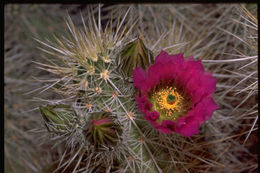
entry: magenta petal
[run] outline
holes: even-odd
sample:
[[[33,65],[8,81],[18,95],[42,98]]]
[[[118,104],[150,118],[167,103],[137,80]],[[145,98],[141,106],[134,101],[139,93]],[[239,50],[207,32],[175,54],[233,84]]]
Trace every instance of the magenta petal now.
[[[189,123],[183,127],[181,128],[176,128],[175,131],[176,132],[183,135],[184,136],[189,137],[195,134],[198,134],[199,132],[199,124],[196,122],[192,122],[190,123]]]
[[[146,82],[145,82],[147,78],[147,75],[145,71],[141,68],[138,67],[134,69],[133,72],[133,81],[135,86],[140,90],[146,89],[147,87]]]
[[[183,118],[179,118],[179,119],[176,126],[175,126],[174,130],[175,132],[183,135],[187,137],[192,136],[190,135],[198,134],[198,132],[200,124],[200,120],[196,119],[199,118],[193,115],[195,115],[193,110],[189,112],[187,116]]]
[[[193,57],[190,57],[185,59],[186,61],[184,64],[184,65],[187,70],[189,69],[193,69],[200,72],[204,72],[204,68],[202,64],[202,61],[200,60],[195,61]]]
[[[152,104],[150,103],[145,95],[140,96],[142,97],[135,97],[135,100],[136,98],[138,108],[141,112],[146,113],[150,112],[151,108],[152,108]]]
[[[164,133],[168,134],[172,133],[176,124],[175,122],[168,120],[163,120],[161,124],[162,125],[157,126],[156,129]]]
[[[169,55],[171,58],[171,63],[175,65],[180,64],[182,64],[184,61],[184,55],[183,57],[184,53],[180,53],[178,54],[173,55]]]
[[[152,111],[149,116],[152,121],[154,121],[158,119],[160,115],[159,114],[157,111]]]
[[[160,116],[160,115],[157,111],[153,111],[150,113],[147,112],[145,116],[145,120],[146,119],[151,122],[153,122],[157,120]]]
[[[173,132],[174,125],[175,123],[169,120],[165,120],[161,123],[163,124],[158,124],[156,121],[152,120],[151,115],[152,114],[147,114],[143,117],[150,122],[151,122],[151,123],[154,127],[156,129],[163,133],[169,134]],[[157,117],[156,113],[157,114],[159,112],[154,111],[156,116]]]
[[[155,127],[156,129],[163,133],[169,134],[172,133],[172,130],[168,128],[161,126],[157,126],[159,127]]]
[[[150,114],[151,113],[146,113],[144,117],[145,119],[151,123],[154,127],[156,129],[161,126],[155,121],[151,119]]]
[[[213,77],[209,75],[203,74],[195,74],[193,78],[192,77],[186,85],[185,88],[186,88],[186,92],[191,96],[193,104],[194,103],[196,103],[202,99],[202,98],[206,97],[212,93],[216,91],[216,78]]]
[[[198,61],[187,61],[181,64],[180,63],[177,69],[176,68],[177,72],[176,79],[176,83],[181,86],[186,86],[186,85],[189,81],[195,77],[197,77],[203,74],[204,73],[204,69],[202,65],[200,60]]]
[[[183,57],[183,53],[182,53],[175,55],[169,55],[165,52],[162,52],[157,56],[154,64],[149,67],[148,72],[148,79],[155,78],[151,75],[155,75],[156,82],[152,83],[153,84],[157,82],[159,76],[159,80],[164,81],[171,80],[175,80],[175,79],[177,75],[176,74],[180,68],[181,68],[184,61]],[[177,67],[179,68],[176,68]]]
[[[170,62],[171,61],[170,57],[167,52],[163,51],[161,51],[159,55],[156,57],[154,65],[155,64],[160,63],[164,64]]]
[[[157,128],[156,129],[163,133],[170,134],[173,132],[169,129],[164,127],[159,127]]]
[[[215,110],[219,108],[219,107],[211,97],[207,97],[205,98],[199,103],[198,104],[195,108],[196,109],[194,109],[197,114],[198,114],[197,117],[199,117],[199,115],[202,117],[203,121],[208,120],[212,115]]]
[[[148,80],[147,80],[149,87],[150,85],[149,89],[150,89],[154,86],[158,84],[160,82],[161,76],[160,77],[161,71],[163,66],[160,64],[153,64],[155,65],[151,65],[148,70]]]
[[[204,98],[195,108],[188,112],[188,113],[185,117],[181,118],[178,119],[177,125],[174,130],[175,130],[175,132],[179,133],[187,137],[192,135],[194,134],[198,134],[198,131],[200,126],[203,122],[207,120],[211,117],[213,112],[218,108],[218,106],[211,97],[206,97],[208,98]]]

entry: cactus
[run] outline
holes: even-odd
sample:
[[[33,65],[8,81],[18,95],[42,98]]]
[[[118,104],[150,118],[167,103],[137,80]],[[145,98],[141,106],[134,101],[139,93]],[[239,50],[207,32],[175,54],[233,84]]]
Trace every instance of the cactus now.
[[[19,85],[19,89],[26,83],[28,93],[40,93],[35,97],[31,98],[33,105],[37,105],[38,112],[29,111],[27,116],[24,112],[15,111],[17,106],[4,106],[8,110],[7,119],[5,147],[7,172],[41,172],[45,173],[56,172],[163,172],[167,173],[178,172],[238,172],[238,170],[251,171],[255,170],[255,158],[247,148],[241,142],[247,146],[252,143],[252,137],[257,127],[255,114],[257,107],[253,99],[257,92],[256,69],[257,58],[256,53],[256,38],[255,34],[257,19],[243,7],[240,9],[242,17],[237,20],[231,21],[229,16],[238,17],[233,12],[239,5],[193,5],[175,4],[170,6],[158,5],[133,5],[129,8],[123,5],[116,5],[108,6],[109,14],[106,10],[107,6],[103,6],[99,4],[95,10],[96,5],[90,5],[93,11],[83,10],[88,13],[88,17],[74,15],[75,11],[69,11],[66,23],[68,33],[64,33],[64,27],[57,26],[58,19],[45,17],[43,21],[50,19],[54,21],[46,33],[44,21],[36,30],[30,23],[33,19],[24,14],[19,17],[29,29],[33,33],[23,32],[26,36],[31,34],[40,44],[36,46],[43,51],[33,49],[36,45],[24,46],[22,50],[33,50],[37,58],[43,55],[45,59],[36,59],[38,71],[33,75],[37,75],[42,79],[35,79],[44,84],[36,89],[30,89],[28,85],[35,86],[33,82],[27,81],[27,77],[22,81],[15,80]],[[140,94],[135,88],[133,78],[133,69],[137,67],[147,69],[155,60],[161,49],[170,54],[185,53],[185,57],[191,55],[196,59],[201,59],[206,70],[211,71],[218,81],[217,92],[214,97],[220,107],[209,121],[202,125],[198,134],[190,137],[185,137],[177,133],[167,134],[162,133],[144,119],[144,115],[138,109],[135,99]],[[168,95],[166,101],[170,104],[174,103],[178,95]],[[12,96],[10,91],[5,97],[8,105],[12,104]],[[19,16],[20,10],[13,14],[11,8],[5,11],[13,16]],[[235,55],[236,49],[249,57],[243,57]],[[6,54],[10,70],[12,63],[8,60],[16,56]],[[56,27],[54,36],[49,39],[47,32],[52,32]],[[14,82],[8,77],[6,81],[9,87]],[[243,97],[243,103],[238,102],[237,95]],[[22,63],[20,69],[25,69],[26,63]],[[5,76],[12,76],[7,70]],[[57,9],[57,15],[63,16]],[[243,69],[244,75],[237,69]],[[75,6],[66,6],[72,8],[80,8]],[[236,56],[233,60],[229,55]],[[245,160],[244,154],[250,159]],[[251,35],[248,41],[246,35]],[[13,72],[19,77],[19,72]],[[43,39],[47,34],[48,40]],[[44,98],[39,98],[42,93]],[[19,61],[14,63],[20,65]],[[244,23],[243,27],[239,26]]]
[[[95,152],[90,154],[89,158],[91,169],[86,167],[86,170],[96,169],[103,159],[107,160],[105,163],[107,171],[115,166],[112,164],[116,162],[128,172],[150,170],[155,173],[159,167],[155,162],[155,160],[151,160],[152,154],[145,140],[144,140],[140,146],[135,146],[133,142],[140,138],[144,138],[143,132],[140,129],[135,120],[138,116],[136,105],[134,100],[135,90],[131,82],[120,75],[125,72],[129,77],[132,72],[133,68],[140,65],[147,66],[151,61],[152,56],[149,49],[147,49],[140,39],[131,42],[126,45],[128,38],[128,34],[133,26],[123,26],[120,31],[120,27],[124,21],[121,22],[116,31],[112,30],[112,22],[109,29],[102,30],[99,18],[98,25],[95,20],[89,19],[88,28],[82,17],[84,30],[78,30],[74,25],[69,15],[67,25],[70,31],[72,38],[69,42],[56,37],[56,45],[47,44],[39,40],[36,40],[53,50],[57,58],[62,60],[63,65],[40,64],[40,68],[56,74],[60,76],[60,80],[54,83],[52,88],[58,93],[72,97],[72,99],[63,103],[71,106],[75,115],[67,107],[60,105],[39,106],[49,131],[65,137],[69,133],[71,138],[66,137],[66,142],[70,148],[67,149],[75,148],[76,154],[84,158],[92,147]],[[131,164],[121,163],[126,159],[130,159],[133,163]],[[134,64],[136,56],[141,63]],[[132,44],[134,48],[130,50],[125,50]],[[93,162],[94,156],[101,160]],[[75,171],[81,164],[79,159]],[[107,151],[107,154],[100,155],[102,151]],[[69,164],[65,168],[59,167],[66,171]],[[128,51],[129,57],[126,57],[126,51]],[[78,139],[78,135],[85,139]],[[74,162],[72,157],[70,162]],[[118,67],[119,62],[122,66]],[[81,130],[75,130],[76,127]]]
[[[153,55],[159,50],[153,51],[161,37],[153,46],[139,37],[136,39],[131,38],[131,31],[134,26],[129,24],[123,25],[129,12],[129,9],[113,29],[113,17],[107,27],[103,28],[101,24],[100,6],[97,21],[89,16],[87,25],[82,16],[83,28],[76,28],[69,15],[66,23],[70,32],[68,38],[55,37],[56,43],[46,43],[37,39],[35,39],[46,47],[44,50],[55,56],[61,61],[57,63],[55,59],[49,59],[54,64],[47,64],[39,63],[41,69],[48,71],[59,76],[60,80],[56,81],[47,88],[53,88],[54,91],[67,97],[60,103],[71,105],[77,119],[75,126],[69,126],[65,119],[69,118],[63,112],[62,119],[59,114],[54,115],[52,110],[44,111],[42,107],[40,108],[44,115],[46,124],[50,125],[49,118],[56,123],[56,129],[61,130],[65,130],[71,136],[65,138],[67,150],[73,150],[75,155],[67,160],[61,160],[57,170],[69,171],[70,164],[75,164],[73,171],[83,169],[87,171],[92,171],[94,170],[102,172],[98,167],[105,160],[103,172],[115,169],[121,170],[124,172],[170,172],[168,171],[177,172],[183,169],[177,168],[172,168],[165,164],[166,160],[181,160],[169,153],[180,154],[180,149],[172,149],[177,145],[176,141],[183,139],[176,134],[175,141],[171,137],[157,132],[142,119],[143,115],[138,112],[134,97],[137,93],[133,85],[131,78],[135,67],[141,67],[145,69],[154,61]],[[186,53],[192,53],[193,46],[188,45]],[[190,154],[184,153],[193,158],[195,152],[195,148]],[[89,162],[82,162],[83,158],[87,158]],[[183,149],[187,147],[184,141]],[[105,150],[106,154],[100,155]],[[68,115],[67,110],[63,110]],[[185,42],[187,38],[183,37]],[[202,56],[206,58],[207,54]],[[90,164],[89,168],[86,164]],[[62,126],[65,125],[66,129]]]

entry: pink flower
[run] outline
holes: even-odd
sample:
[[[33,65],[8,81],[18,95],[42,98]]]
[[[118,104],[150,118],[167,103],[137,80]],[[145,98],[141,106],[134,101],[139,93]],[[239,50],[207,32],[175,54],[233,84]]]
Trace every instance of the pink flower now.
[[[201,60],[195,61],[192,57],[184,58],[182,53],[174,55],[169,55],[163,51],[156,57],[154,64],[151,65],[146,72],[141,68],[138,67],[134,69],[133,74],[134,85],[138,88],[139,93],[136,97],[138,108],[141,112],[145,114],[144,118],[153,124],[155,128],[164,133],[170,133],[175,132],[188,137],[194,134],[198,134],[200,125],[211,117],[213,113],[218,107],[211,95],[216,91],[216,79],[209,73],[205,72]]]

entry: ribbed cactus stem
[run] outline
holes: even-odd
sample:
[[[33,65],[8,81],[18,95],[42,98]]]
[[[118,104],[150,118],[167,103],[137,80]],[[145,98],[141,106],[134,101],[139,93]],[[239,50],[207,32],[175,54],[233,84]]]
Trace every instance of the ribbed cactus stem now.
[[[138,126],[137,124],[137,120],[134,120],[131,116],[127,111],[124,105],[122,104],[121,99],[122,99],[122,101],[127,98],[122,98],[118,100],[121,106],[122,112],[125,112],[131,121],[133,125],[131,126],[130,133],[130,138],[132,138],[128,141],[140,141],[142,144],[137,147],[135,146],[131,146],[131,142],[129,146],[134,152],[137,156],[141,157],[143,162],[145,162],[146,164],[143,164],[142,169],[150,172],[153,173],[153,172],[160,173],[162,172],[161,169],[156,162],[156,161],[147,144],[146,143],[145,138],[142,131],[141,130]],[[153,163],[149,164],[146,163],[148,162],[152,162]],[[147,166],[149,165],[149,167]]]
[[[131,146],[131,147],[136,155],[140,157],[142,157],[143,162],[151,162],[152,160],[145,146],[145,137],[142,137],[138,131],[136,127],[132,126],[130,131],[130,135],[133,141],[138,141],[142,144],[137,147],[135,146]],[[147,164],[143,164],[141,169],[142,169],[143,172],[155,173],[159,173],[157,172],[161,170],[158,170],[156,167],[154,163],[152,163],[151,166]]]
[[[67,117],[66,109],[61,112],[58,110],[53,111],[52,107],[48,107],[44,109],[41,106],[41,111],[48,127],[55,132],[66,133],[68,128],[72,138],[71,141],[77,140],[80,145],[82,141],[86,141],[84,145],[91,147],[94,146],[93,151],[93,157],[88,159],[94,167],[99,167],[101,163],[96,163],[96,157],[109,159],[105,167],[113,166],[114,160],[121,159],[117,161],[123,165],[121,166],[129,165],[126,161],[122,161],[120,156],[132,157],[133,155],[138,157],[134,164],[133,168],[126,168],[126,171],[135,172],[135,169],[142,169],[137,172],[162,172],[148,146],[143,133],[137,124],[138,120],[130,116],[127,118],[131,121],[132,127],[124,129],[126,120],[122,115],[129,114],[130,110],[137,109],[134,98],[134,89],[133,84],[129,82],[135,67],[148,67],[153,60],[153,53],[148,49],[140,38],[122,47],[116,44],[120,42],[124,43],[124,37],[122,40],[114,39],[105,41],[108,33],[100,34],[102,30],[96,30],[91,27],[83,32],[78,31],[73,24],[69,17],[68,24],[75,40],[71,40],[74,44],[55,38],[63,50],[60,52],[65,52],[64,61],[66,68],[62,67],[56,67],[60,70],[50,70],[54,73],[63,77],[64,81],[61,82],[57,88],[54,87],[57,92],[66,95],[74,95],[76,98],[76,102],[81,108],[75,107],[77,111],[86,113],[86,117],[77,115],[73,112]],[[109,152],[108,156],[99,154],[99,152],[103,152],[110,147],[114,149],[118,147],[117,153]],[[73,77],[72,83],[65,78],[69,74]],[[130,145],[134,142],[139,141],[140,145],[138,147]],[[125,134],[130,135],[125,141],[121,142]],[[113,42],[111,49],[109,47],[109,42]],[[73,120],[79,118],[78,122]],[[94,156],[96,151],[98,156]],[[125,151],[131,148],[131,151]],[[79,139],[84,138],[84,140]]]

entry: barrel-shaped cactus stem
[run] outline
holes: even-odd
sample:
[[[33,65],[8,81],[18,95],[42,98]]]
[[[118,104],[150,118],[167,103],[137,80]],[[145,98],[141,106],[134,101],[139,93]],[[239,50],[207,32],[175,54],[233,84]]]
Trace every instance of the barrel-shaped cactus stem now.
[[[68,145],[68,150],[75,150],[80,157],[82,152],[76,151],[75,147],[80,145],[84,146],[84,158],[91,166],[98,167],[102,164],[106,166],[106,172],[109,172],[114,163],[119,162],[126,172],[142,172],[146,170],[160,170],[156,163],[156,161],[147,145],[147,141],[140,137],[144,135],[137,124],[135,118],[138,114],[134,98],[134,88],[131,77],[133,68],[137,66],[146,67],[153,59],[152,54],[145,46],[140,38],[136,40],[128,46],[125,46],[129,38],[123,34],[128,30],[127,25],[123,27],[123,22],[117,27],[122,28],[122,34],[120,28],[114,34],[113,31],[103,31],[94,26],[97,23],[91,23],[90,28],[84,27],[84,30],[78,30],[69,18],[67,23],[73,39],[63,40],[56,38],[58,45],[53,45],[47,46],[47,49],[54,47],[53,54],[62,59],[63,64],[54,66],[51,64],[46,65],[42,68],[61,77],[59,84],[55,91],[64,95],[70,96],[71,100],[66,101],[79,111],[78,120],[72,129],[73,133],[69,133],[69,138],[62,140],[73,145]],[[129,167],[128,156],[133,156],[132,162]],[[70,129],[70,126],[64,124],[63,128]],[[85,170],[92,172],[91,167]],[[49,44],[38,41],[46,46]],[[45,66],[54,68],[50,70]],[[71,161],[77,157],[72,156]],[[106,160],[105,164],[102,159]],[[138,146],[134,145],[138,142]],[[127,76],[121,74],[127,74]]]

